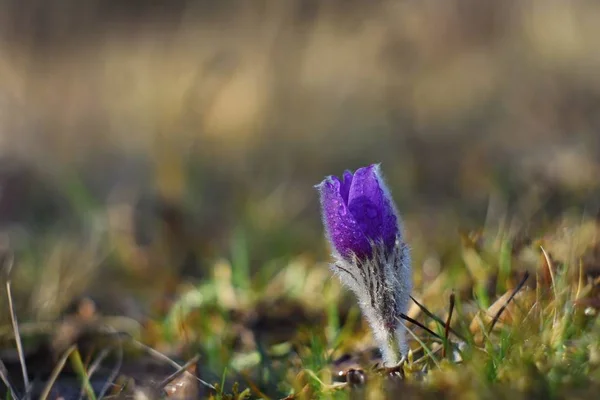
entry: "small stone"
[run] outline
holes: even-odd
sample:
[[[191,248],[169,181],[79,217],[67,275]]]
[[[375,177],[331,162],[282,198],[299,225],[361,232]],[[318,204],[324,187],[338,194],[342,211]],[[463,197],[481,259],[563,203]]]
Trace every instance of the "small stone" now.
[[[346,380],[349,385],[353,387],[356,386],[363,386],[366,382],[366,375],[364,371],[360,369],[349,369],[347,372],[346,376]]]

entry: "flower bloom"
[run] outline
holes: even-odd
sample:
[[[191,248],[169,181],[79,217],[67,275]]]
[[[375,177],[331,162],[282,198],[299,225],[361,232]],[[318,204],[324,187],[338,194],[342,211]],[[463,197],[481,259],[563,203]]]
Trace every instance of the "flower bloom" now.
[[[372,165],[357,170],[353,175],[350,171],[345,171],[343,181],[334,176],[328,177],[319,185],[324,223],[331,243],[336,251],[345,258],[349,258],[353,255],[360,259],[372,256],[374,248],[373,244],[383,244],[387,251],[391,251],[400,232],[399,219],[391,198],[380,176],[378,165]]]
[[[357,169],[354,173],[346,170],[342,180],[332,175],[316,186],[320,194],[323,221],[327,236],[331,244],[335,261],[331,267],[344,284],[356,294],[361,308],[373,330],[375,338],[380,345],[385,363],[393,363],[397,361],[397,349],[404,355],[408,350],[405,335],[405,329],[400,320],[400,314],[407,312],[412,284],[409,250],[402,240],[401,220],[388,190],[381,176],[378,164]]]

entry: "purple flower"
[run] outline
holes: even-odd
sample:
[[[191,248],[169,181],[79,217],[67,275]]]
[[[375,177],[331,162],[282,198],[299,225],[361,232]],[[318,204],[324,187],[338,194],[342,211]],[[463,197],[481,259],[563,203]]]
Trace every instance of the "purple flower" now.
[[[329,176],[317,186],[320,194],[323,219],[328,238],[333,248],[334,263],[330,267],[343,283],[356,294],[360,306],[373,331],[375,339],[379,345],[385,363],[393,364],[398,361],[398,353],[406,355],[409,349],[406,339],[406,329],[399,316],[407,312],[412,288],[412,278],[409,249],[402,240],[401,221],[389,192],[382,179],[378,165],[372,165],[367,167],[359,168],[354,174],[346,170],[342,180],[334,176]]]
[[[343,179],[333,176],[327,177],[318,187],[320,193],[323,218],[329,239],[334,249],[343,257],[349,258],[353,255],[360,259],[367,258],[373,255],[373,244],[382,244],[386,251],[391,251],[400,233],[399,219],[388,190],[381,177],[378,164],[358,169],[353,175],[349,170],[344,173]]]

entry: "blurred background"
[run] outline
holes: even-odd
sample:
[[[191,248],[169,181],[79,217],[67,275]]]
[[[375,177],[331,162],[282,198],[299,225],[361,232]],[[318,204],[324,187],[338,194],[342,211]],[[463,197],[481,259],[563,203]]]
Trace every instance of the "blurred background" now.
[[[0,9],[0,243],[17,254],[13,280],[22,319],[50,319],[60,315],[77,296],[92,295],[109,312],[138,317],[167,310],[159,304],[177,293],[180,282],[204,280],[223,260],[248,274],[235,285],[250,285],[268,264],[271,272],[299,257],[325,271],[328,258],[314,185],[327,176],[379,161],[404,218],[417,270],[426,265],[434,276],[460,242],[459,232],[505,223],[516,236],[526,236],[568,211],[576,216],[595,215],[599,208],[600,98],[600,3],[583,0],[482,1],[386,0],[262,0],[258,1],[152,0],[1,0]]]

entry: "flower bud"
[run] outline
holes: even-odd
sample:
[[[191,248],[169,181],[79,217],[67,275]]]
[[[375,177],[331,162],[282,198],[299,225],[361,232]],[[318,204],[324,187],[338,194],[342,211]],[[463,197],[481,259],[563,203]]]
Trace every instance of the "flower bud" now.
[[[405,356],[408,350],[404,325],[400,319],[400,314],[407,312],[412,286],[412,279],[409,251],[402,238],[401,221],[388,189],[381,176],[378,164],[358,169],[354,174],[346,170],[342,180],[334,176],[329,176],[317,186],[320,195],[323,220],[327,237],[332,245],[334,261],[332,269],[344,284],[356,294],[361,308],[373,331],[386,363],[394,363],[398,361],[398,350]]]

